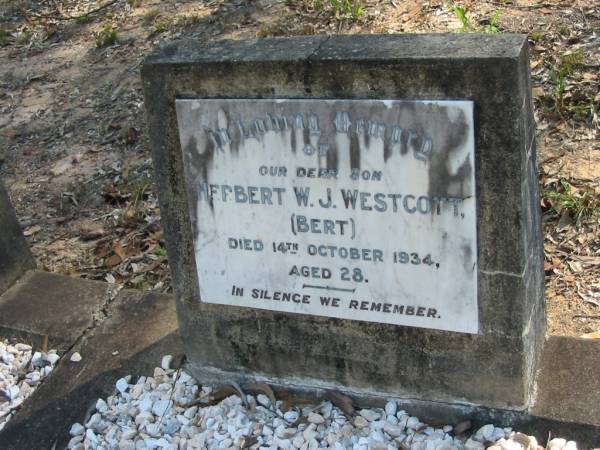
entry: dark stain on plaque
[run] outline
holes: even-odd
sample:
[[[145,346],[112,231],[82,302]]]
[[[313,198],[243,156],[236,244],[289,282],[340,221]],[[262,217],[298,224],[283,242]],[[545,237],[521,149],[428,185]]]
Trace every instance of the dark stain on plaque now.
[[[233,114],[229,111],[228,103],[222,109],[225,119],[225,128],[229,136],[230,140],[229,144],[231,152],[233,156],[239,156],[239,146],[243,139],[241,131],[237,125]]]
[[[383,149],[384,162],[387,162],[392,153],[392,146],[391,137],[386,137],[384,140],[384,151]]]
[[[310,131],[308,127],[304,127],[306,128],[303,128],[303,141],[305,146],[309,144],[310,144]]]
[[[328,151],[326,156],[327,160],[327,169],[333,169],[337,170],[338,168],[338,149],[336,145],[331,145]]]
[[[361,151],[358,136],[356,133],[350,133],[350,165],[351,169],[360,169],[360,157]]]
[[[467,273],[472,270],[472,251],[471,246],[467,244],[463,244],[461,247],[462,253],[462,263],[464,268]]]
[[[400,153],[401,155],[405,155],[408,151],[408,146],[407,142],[408,140],[407,136],[408,134],[406,130],[403,130],[400,137]]]
[[[434,144],[433,152],[429,164],[429,183],[428,194],[433,197],[454,196],[464,198],[474,194],[471,192],[464,192],[473,171],[471,161],[468,155],[455,173],[450,172],[449,163],[452,156],[466,141],[469,133],[469,126],[463,110],[453,121],[447,113],[447,108],[439,107],[436,119],[439,123],[432,137]]]
[[[208,183],[209,166],[212,162],[214,156],[215,148],[213,141],[209,138],[206,139],[206,144],[203,152],[199,152],[197,146],[197,142],[194,136],[191,136],[186,146],[185,150],[188,154],[195,155],[196,166],[197,166],[203,182]],[[212,212],[214,208],[213,199],[209,195],[208,202]]]
[[[295,153],[297,152],[297,148],[296,135],[295,130],[292,128],[290,128],[290,142],[292,153],[296,154]]]

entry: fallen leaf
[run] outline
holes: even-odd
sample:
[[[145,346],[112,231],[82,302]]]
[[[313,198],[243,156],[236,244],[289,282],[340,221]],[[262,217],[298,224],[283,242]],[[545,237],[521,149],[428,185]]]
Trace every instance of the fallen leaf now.
[[[571,270],[575,273],[581,273],[583,270],[582,264],[580,262],[576,261],[568,261],[568,265]]]
[[[245,392],[261,393],[267,396],[271,402],[271,405],[275,406],[276,402],[276,399],[271,387],[264,383],[256,382],[258,383],[248,383],[243,385],[242,388]]]
[[[121,263],[122,260],[120,256],[115,254],[106,259],[105,264],[105,266],[110,268],[115,266]]]
[[[533,97],[539,97],[545,94],[543,87],[536,87],[532,88]]]
[[[203,406],[201,407],[211,406],[215,405],[224,399],[232,395],[236,395],[240,396],[240,393],[238,389],[231,385],[226,385],[215,391],[210,395],[211,398],[207,400],[203,398],[197,399],[185,405],[186,409],[192,406]]]
[[[287,398],[283,399],[283,402],[280,408],[282,412],[286,412],[290,410],[293,406],[301,404],[310,404],[314,403],[312,400],[307,398],[292,395]]]
[[[37,233],[42,230],[41,226],[37,225],[36,225],[34,226],[33,226],[24,231],[24,236],[31,236]]]
[[[453,429],[455,435],[462,435],[472,427],[472,424],[470,420],[466,420],[459,423],[455,426],[454,427],[454,431]]]
[[[352,417],[355,415],[355,410],[353,406],[353,402],[351,398],[338,392],[332,391],[328,391],[325,396],[326,399],[332,402],[336,406],[344,412],[347,416]]]
[[[596,256],[589,256],[581,255],[583,256],[576,255],[571,256],[585,265],[596,266],[596,265],[600,265],[600,257]]]
[[[17,134],[16,130],[9,128],[7,128],[0,131],[0,135],[7,137],[13,137],[17,135]]]
[[[166,261],[168,259],[165,257],[160,257],[152,262],[152,263],[145,267],[139,272],[144,273],[152,271],[162,264],[162,263]]]
[[[113,248],[115,254],[119,256],[121,260],[125,260],[126,258],[125,252],[122,245],[119,241],[116,241]]]
[[[127,131],[126,137],[125,142],[126,140],[126,144],[130,145],[133,144],[138,140],[139,134],[138,130],[132,127],[130,127]]]
[[[92,221],[83,221],[79,226],[79,236],[81,240],[85,241],[94,240],[102,237],[105,233],[104,227],[100,224]]]
[[[43,337],[42,342],[40,348],[41,352],[46,353],[48,352],[48,342],[49,338],[47,334],[46,333]]]
[[[252,446],[258,442],[258,438],[255,436],[252,436],[244,438],[243,443],[241,448],[244,449],[250,448]]]
[[[49,173],[53,176],[57,176],[61,175],[67,171],[67,170],[73,166],[72,158],[71,157],[67,157],[58,161],[50,168]]]
[[[565,231],[570,229],[574,224],[575,223],[573,219],[568,210],[564,210],[561,216],[557,225],[557,231]]]
[[[212,398],[219,401],[224,399],[232,395],[236,395],[239,393],[238,392],[234,387],[230,385],[226,385],[215,391],[211,394]]]
[[[600,331],[596,331],[596,332],[587,333],[580,336],[580,338],[587,339],[600,339]]]

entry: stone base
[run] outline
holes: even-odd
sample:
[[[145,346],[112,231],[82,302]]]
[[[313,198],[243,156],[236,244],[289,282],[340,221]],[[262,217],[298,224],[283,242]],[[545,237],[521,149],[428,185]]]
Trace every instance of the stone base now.
[[[73,422],[83,422],[97,399],[113,394],[116,379],[128,374],[135,376],[151,374],[164,354],[179,354],[184,347],[178,333],[174,297],[134,291],[121,291],[112,301],[104,302],[107,284],[39,272],[31,272],[0,298],[0,336],[15,337],[34,343],[51,328],[49,347],[60,347],[67,352],[52,374],[34,393],[0,434],[2,450],[64,448],[69,439],[68,430]],[[600,343],[596,341],[552,336],[545,342],[541,369],[537,377],[537,396],[532,409],[521,411],[487,408],[472,404],[457,404],[406,399],[397,399],[404,410],[433,425],[454,424],[469,418],[476,427],[487,423],[508,426],[535,436],[543,445],[550,435],[576,440],[580,449],[600,447],[600,377],[594,376],[600,366]],[[206,368],[186,366],[204,384],[221,384],[229,380],[254,378],[247,373],[223,374]],[[291,388],[307,396],[319,397],[327,386],[313,381],[311,387],[287,383],[276,383],[275,392]],[[350,392],[358,406],[383,406],[387,399],[375,393]],[[62,327],[54,327],[59,311],[70,311],[86,320],[73,327],[64,322]],[[79,351],[84,359],[79,363],[71,363],[68,358],[71,351]],[[32,311],[48,311],[56,308],[58,313],[33,315]],[[64,286],[60,296],[51,294],[56,286]],[[4,314],[8,305],[12,305],[12,315]],[[92,321],[94,311],[103,313]],[[311,380],[298,380],[300,384]]]
[[[543,288],[543,254],[527,42],[527,36],[502,33],[494,36],[469,34],[318,36],[217,42],[177,41],[160,46],[145,60],[141,70],[158,193],[181,330],[188,359],[199,366],[210,366],[237,373],[255,373],[280,380],[315,378],[356,392],[365,391],[430,401],[483,404],[489,407],[520,410],[530,406],[534,374],[538,367],[545,331]],[[175,107],[177,98],[329,99],[468,100],[474,103],[475,174],[477,207],[478,334],[458,333],[290,313],[221,304],[223,299],[202,301],[198,276],[190,216],[192,201],[187,191],[177,117]]]

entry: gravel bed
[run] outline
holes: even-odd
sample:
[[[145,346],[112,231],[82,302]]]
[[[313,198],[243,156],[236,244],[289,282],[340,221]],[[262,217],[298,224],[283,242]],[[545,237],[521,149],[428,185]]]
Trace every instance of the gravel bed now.
[[[85,424],[74,423],[69,431],[72,437],[68,445],[69,450],[107,449],[130,450],[155,449],[181,450],[202,449],[239,449],[284,450],[299,449],[308,450],[324,448],[332,449],[375,450],[408,449],[413,450],[484,450],[538,450],[543,449],[534,438],[507,428],[485,425],[474,433],[455,436],[459,432],[450,425],[435,428],[399,409],[395,401],[389,401],[383,409],[362,409],[351,415],[341,402],[336,402],[343,410],[327,401],[311,406],[302,405],[289,408],[290,402],[275,401],[272,405],[273,396],[260,393],[255,396],[241,393],[241,388],[232,385],[231,391],[240,391],[240,395],[231,395],[208,406],[197,405],[198,399],[221,398],[209,387],[201,387],[186,371],[169,369],[172,357],[164,356],[161,367],[155,368],[153,376],[142,376],[133,384],[130,376],[117,380],[115,394],[105,399],[98,399],[95,409]],[[554,438],[547,446],[548,450],[576,450],[575,442]]]
[[[13,344],[0,340],[0,431],[15,413],[18,408],[33,392],[36,388],[51,372],[60,357],[55,350],[51,350],[46,353],[42,352],[36,352],[32,354],[32,348],[29,344],[19,343]]]

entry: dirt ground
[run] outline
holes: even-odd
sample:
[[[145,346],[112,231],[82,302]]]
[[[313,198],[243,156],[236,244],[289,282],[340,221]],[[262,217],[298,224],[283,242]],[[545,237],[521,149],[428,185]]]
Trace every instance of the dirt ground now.
[[[334,8],[334,1],[228,0],[72,0],[54,1],[0,0],[0,174],[9,191],[40,268],[147,290],[170,291],[170,281],[156,197],[151,181],[152,167],[147,143],[139,71],[142,59],[162,40],[192,38],[202,41],[304,34],[442,32],[513,32],[529,34],[536,117],[546,256],[546,294],[550,334],[600,337],[600,94],[600,3],[592,1],[536,1],[530,0],[440,1],[365,0],[356,8]]]

